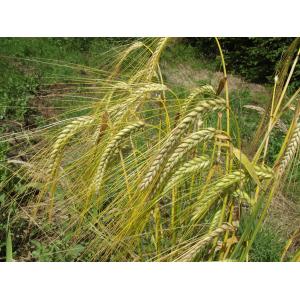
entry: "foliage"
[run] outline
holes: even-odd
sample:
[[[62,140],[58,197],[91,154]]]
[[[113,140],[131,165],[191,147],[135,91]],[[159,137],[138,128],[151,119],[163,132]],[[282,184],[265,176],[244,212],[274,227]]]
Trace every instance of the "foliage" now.
[[[290,44],[293,40],[293,38],[261,38],[253,37],[249,38],[243,37],[238,38],[220,38],[227,64],[229,70],[233,71],[251,81],[261,83],[269,83],[273,84],[275,66],[280,60]],[[216,59],[218,53],[212,38],[188,38],[187,42],[197,49],[200,53],[205,55],[211,59]],[[300,79],[300,68],[298,67],[295,72],[293,81],[290,86],[293,89],[297,88],[297,83]]]
[[[280,236],[273,231],[269,228],[265,228],[259,232],[256,238],[252,248],[250,252],[251,261],[258,262],[276,262],[280,261],[281,254],[283,250],[284,244],[283,240],[281,242]]]
[[[61,240],[56,241],[52,243],[42,243],[39,241],[33,240],[31,241],[33,249],[32,253],[31,253],[33,260],[42,262],[61,261],[69,262],[70,261],[76,261],[77,257],[84,251],[84,246],[79,244],[69,247]]]
[[[27,160],[24,149],[30,146],[29,142],[17,137],[29,130],[45,125],[45,116],[39,108],[44,95],[50,93],[48,86],[70,77],[78,76],[81,70],[68,67],[69,63],[87,65],[91,64],[95,65],[96,59],[101,59],[98,52],[102,53],[108,50],[111,46],[121,42],[120,40],[107,39],[71,38],[0,38],[0,133],[1,137],[0,144],[0,209],[6,213],[0,215],[0,226],[4,228],[0,230],[0,238],[2,241],[6,239],[6,224],[8,211],[5,211],[5,205],[9,199],[19,192],[23,184],[17,176],[13,176],[15,169],[11,164],[7,164],[6,161],[11,158],[16,158],[19,160]],[[5,247],[4,243],[1,247],[1,257],[5,256]],[[50,102],[49,104],[43,102],[43,105],[54,105]],[[58,57],[61,61],[56,64]],[[90,50],[91,54],[87,55]]]

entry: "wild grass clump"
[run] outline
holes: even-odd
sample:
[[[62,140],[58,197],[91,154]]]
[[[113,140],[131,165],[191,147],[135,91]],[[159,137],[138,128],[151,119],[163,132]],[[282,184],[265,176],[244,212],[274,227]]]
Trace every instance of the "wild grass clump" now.
[[[81,245],[76,260],[99,261],[203,261],[224,260],[245,261],[251,260],[251,250],[272,202],[289,177],[289,168],[298,157],[299,143],[300,88],[292,95],[288,95],[287,89],[300,54],[299,39],[291,45],[283,66],[276,76],[272,96],[262,111],[261,122],[253,136],[251,145],[242,148],[241,131],[230,102],[230,84],[220,42],[216,40],[222,62],[223,78],[217,91],[210,85],[201,86],[184,98],[179,98],[164,80],[160,67],[160,56],[166,47],[172,47],[172,38],[141,39],[126,47],[120,47],[103,72],[97,72],[97,81],[93,81],[81,90],[81,98],[88,97],[89,101],[75,117],[70,118],[65,115],[57,122],[32,135],[39,136],[39,141],[32,146],[30,164],[19,169],[14,175],[29,179],[27,189],[21,193],[26,202],[11,222],[16,222],[21,216],[28,221],[28,236],[34,230],[36,239],[49,245],[54,244],[68,235],[67,248],[73,249]],[[272,134],[278,123],[293,105],[292,119],[275,161],[271,163],[267,158]],[[19,196],[14,195],[10,201],[17,201]],[[239,227],[246,217],[247,223]]]

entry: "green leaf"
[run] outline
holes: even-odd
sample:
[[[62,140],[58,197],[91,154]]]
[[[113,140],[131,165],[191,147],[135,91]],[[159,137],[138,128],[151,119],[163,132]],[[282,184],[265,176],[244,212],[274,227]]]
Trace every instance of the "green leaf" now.
[[[246,169],[255,182],[258,186],[261,186],[259,179],[254,168],[254,166],[249,160],[247,156],[241,151],[237,148],[233,147],[233,153],[235,156],[241,163]]]
[[[12,244],[11,233],[9,229],[8,232],[6,242],[6,262],[11,262],[13,261],[13,257]]]

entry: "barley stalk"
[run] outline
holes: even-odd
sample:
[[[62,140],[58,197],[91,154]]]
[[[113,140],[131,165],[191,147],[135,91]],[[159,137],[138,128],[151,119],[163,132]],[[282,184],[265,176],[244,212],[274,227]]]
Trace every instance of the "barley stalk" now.
[[[193,111],[189,113],[171,133],[168,138],[165,144],[156,157],[153,162],[145,176],[140,187],[142,190],[148,187],[158,172],[167,155],[172,148],[180,138],[184,134],[191,124],[194,124],[195,120],[202,114],[209,111],[222,110],[227,102],[224,99],[218,98],[214,100],[210,100],[202,101]]]

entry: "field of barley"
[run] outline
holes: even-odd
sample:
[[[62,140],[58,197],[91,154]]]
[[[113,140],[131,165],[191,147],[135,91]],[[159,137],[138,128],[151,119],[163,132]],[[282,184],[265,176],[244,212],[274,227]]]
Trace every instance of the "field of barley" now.
[[[273,39],[191,38],[0,38],[0,261],[48,261],[171,262],[230,261],[234,262],[263,261],[300,261],[300,118],[300,38]]]

